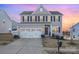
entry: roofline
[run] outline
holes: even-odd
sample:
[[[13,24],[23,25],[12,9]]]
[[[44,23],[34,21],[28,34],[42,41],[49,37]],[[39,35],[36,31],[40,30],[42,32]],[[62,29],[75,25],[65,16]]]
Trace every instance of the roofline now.
[[[50,14],[40,14],[40,15],[55,15],[55,14],[51,14],[51,12],[54,12],[54,11],[52,11],[50,12],[50,11],[48,11]],[[20,14],[20,15],[37,15],[37,14]],[[63,16],[63,14],[60,12],[61,14],[56,14],[56,15],[62,15]],[[26,11],[27,13],[28,11]],[[59,11],[58,11],[59,12]],[[38,15],[39,15],[39,14]]]
[[[79,24],[79,23],[74,24],[71,28],[70,26],[70,29],[74,27]]]
[[[7,12],[4,10],[0,9],[1,10],[4,12],[11,22],[12,22],[19,23],[11,19]]]

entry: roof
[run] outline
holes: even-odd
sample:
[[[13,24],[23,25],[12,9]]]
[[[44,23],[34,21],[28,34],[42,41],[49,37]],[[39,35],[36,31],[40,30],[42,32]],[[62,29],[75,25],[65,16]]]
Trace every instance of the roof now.
[[[5,15],[4,18],[6,16],[10,22],[11,20],[11,19],[8,15],[6,11],[2,9],[0,9],[0,12],[3,13]],[[4,16],[2,14],[0,15]]]
[[[21,15],[27,15],[32,14],[33,11],[23,11],[23,12],[19,14]]]
[[[79,25],[79,23],[77,23],[70,28],[72,28],[76,26],[77,25]]]
[[[48,11],[52,14],[57,15],[64,15],[58,11]]]
[[[33,13],[33,11],[23,11],[23,12],[19,14],[21,15],[29,15]],[[49,11],[51,14],[56,15],[63,15],[63,14],[57,11]]]

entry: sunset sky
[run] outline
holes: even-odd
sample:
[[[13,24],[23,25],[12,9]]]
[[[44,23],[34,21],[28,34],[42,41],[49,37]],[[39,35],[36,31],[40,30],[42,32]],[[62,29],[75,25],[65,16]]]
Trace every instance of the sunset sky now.
[[[70,27],[75,24],[79,22],[79,4],[44,4],[43,6],[49,11],[58,11],[64,14],[63,17],[62,23],[63,27],[63,29],[62,27],[63,31],[65,31],[69,30]],[[2,9],[6,11],[11,18],[11,19],[16,21],[19,22],[20,20],[20,15],[19,14],[23,11],[34,11],[38,8],[39,4],[0,4],[0,9]]]

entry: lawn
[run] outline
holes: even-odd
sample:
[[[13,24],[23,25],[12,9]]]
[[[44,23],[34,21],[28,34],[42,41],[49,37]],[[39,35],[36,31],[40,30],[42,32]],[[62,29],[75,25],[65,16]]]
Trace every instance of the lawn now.
[[[41,40],[43,41],[43,44],[44,47],[52,48],[56,48],[57,46],[57,40],[56,39],[46,38]],[[79,40],[74,40],[74,42],[73,40],[74,44],[70,44],[70,40],[62,40],[62,48],[69,47],[79,47]]]
[[[79,54],[79,50],[78,51],[76,50],[73,51],[74,47],[75,48],[79,49],[79,44],[79,40],[74,40],[72,45],[71,43],[70,45],[70,40],[62,40],[62,47],[60,47],[64,49],[65,47],[65,50],[61,50],[61,54]],[[57,47],[57,41],[58,40],[49,38],[46,38],[42,39],[43,48],[44,47],[47,49],[43,49],[49,54],[57,54],[57,50],[58,52]],[[70,48],[71,50],[71,51],[67,49],[66,51],[66,48]]]

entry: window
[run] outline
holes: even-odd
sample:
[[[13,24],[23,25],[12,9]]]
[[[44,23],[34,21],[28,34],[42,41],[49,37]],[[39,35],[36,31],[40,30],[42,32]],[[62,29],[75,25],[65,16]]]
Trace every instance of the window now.
[[[59,26],[59,31],[58,31],[60,34],[60,28]]]
[[[37,22],[37,16],[35,16],[35,22]]]
[[[52,32],[60,32],[60,27],[56,25],[54,27],[53,25]]]
[[[32,16],[30,16],[30,20],[32,23]]]
[[[55,21],[55,15],[54,17],[54,23]]]
[[[75,32],[75,29],[73,29],[73,32]]]
[[[47,17],[48,18],[46,15],[46,22],[48,21]]]
[[[75,35],[73,35],[73,38],[75,38]]]
[[[40,20],[40,16],[38,16],[38,23]]]
[[[45,20],[45,16],[43,16],[43,23]]]
[[[17,29],[18,28],[13,28],[12,31],[16,31]]]
[[[58,20],[60,23],[60,16],[58,16]]]
[[[43,10],[43,8],[40,8],[41,13]]]
[[[24,23],[24,16],[22,16],[22,19]]]
[[[3,20],[3,23],[5,23],[5,20]]]
[[[27,20],[29,23],[29,17],[28,15]]]
[[[51,17],[51,23],[52,21],[52,15]]]

